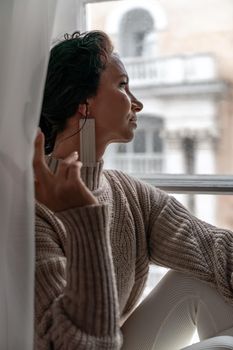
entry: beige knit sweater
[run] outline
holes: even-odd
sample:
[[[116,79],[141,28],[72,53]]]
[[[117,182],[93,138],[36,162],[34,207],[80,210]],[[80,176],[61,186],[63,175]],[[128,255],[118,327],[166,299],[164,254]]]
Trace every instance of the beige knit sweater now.
[[[115,350],[121,348],[122,340],[120,329],[121,322],[132,311],[142,292],[147,278],[149,263],[155,263],[181,271],[187,271],[192,275],[205,281],[216,287],[225,298],[233,304],[233,233],[210,225],[194,217],[174,198],[155,188],[118,171],[102,171],[103,163],[99,162],[94,168],[82,168],[82,178],[98,199],[99,205],[88,206],[65,211],[58,214],[52,212],[40,204],[36,203],[36,279],[35,302],[35,349],[40,350],[44,349],[65,350]]]

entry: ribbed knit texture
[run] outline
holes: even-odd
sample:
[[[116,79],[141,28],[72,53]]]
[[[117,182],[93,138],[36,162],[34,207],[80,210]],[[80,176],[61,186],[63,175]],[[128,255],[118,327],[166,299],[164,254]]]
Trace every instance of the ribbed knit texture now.
[[[35,349],[72,350],[106,350],[116,350],[121,348],[122,342],[120,328],[123,319],[127,318],[135,306],[143,290],[147,277],[149,265],[152,262],[181,271],[189,272],[193,276],[199,278],[216,287],[226,300],[233,304],[233,232],[216,228],[194,217],[174,198],[155,188],[118,171],[102,171],[103,163],[101,162],[94,167],[82,169],[82,178],[98,199],[99,205],[77,208],[58,213],[53,213],[40,204],[36,203],[36,256]]]

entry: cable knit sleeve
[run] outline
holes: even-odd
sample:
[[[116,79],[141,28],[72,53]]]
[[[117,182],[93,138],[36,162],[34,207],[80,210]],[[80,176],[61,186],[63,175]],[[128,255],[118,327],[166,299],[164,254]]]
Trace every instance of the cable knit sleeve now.
[[[36,350],[49,349],[58,350],[80,350],[97,349],[116,350],[121,348],[121,336],[119,326],[119,311],[117,294],[111,250],[108,226],[108,207],[104,205],[96,205],[68,210],[55,215],[41,205],[37,205],[36,226],[36,280],[35,303],[35,346]]]
[[[231,231],[218,228],[204,222],[195,217],[191,214],[173,197],[168,195],[162,191],[155,189],[151,187],[150,196],[149,239],[149,252],[151,261],[166,267],[186,272],[207,282],[217,287],[220,293],[233,305],[233,234]]]

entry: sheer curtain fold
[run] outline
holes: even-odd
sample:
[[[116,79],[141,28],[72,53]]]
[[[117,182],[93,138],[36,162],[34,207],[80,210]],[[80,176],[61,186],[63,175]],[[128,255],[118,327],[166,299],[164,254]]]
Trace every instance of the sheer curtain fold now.
[[[0,5],[0,143],[0,293],[0,350],[33,350],[33,302],[34,286],[33,282],[34,274],[34,211],[32,161],[33,147],[33,141],[36,131],[40,110],[44,82],[46,71],[56,6],[56,0],[1,0]]]

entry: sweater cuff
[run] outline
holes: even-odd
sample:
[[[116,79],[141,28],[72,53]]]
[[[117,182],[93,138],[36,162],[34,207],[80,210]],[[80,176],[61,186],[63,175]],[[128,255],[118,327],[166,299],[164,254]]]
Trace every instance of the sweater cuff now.
[[[118,305],[116,287],[109,233],[109,214],[107,205],[91,205],[72,209],[57,213],[56,216],[60,218],[66,227],[67,233],[67,284],[64,293],[63,303],[70,316],[80,328],[84,327],[89,334],[93,334],[101,336],[109,334],[116,334],[119,317],[118,312]]]

